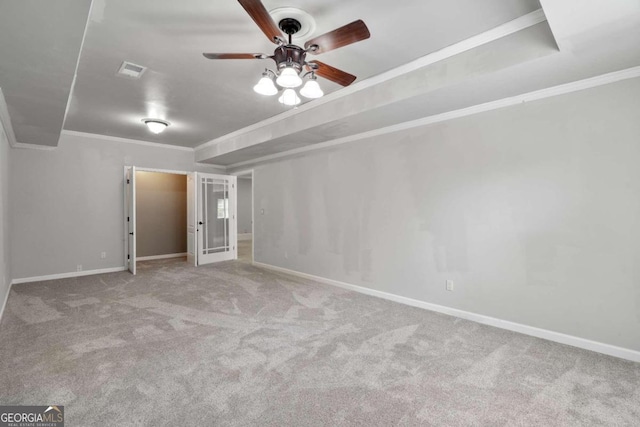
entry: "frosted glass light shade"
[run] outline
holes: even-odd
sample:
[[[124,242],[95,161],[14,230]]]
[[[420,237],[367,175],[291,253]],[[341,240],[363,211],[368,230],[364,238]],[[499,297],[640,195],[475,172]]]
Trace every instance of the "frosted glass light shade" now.
[[[286,67],[281,70],[280,74],[276,80],[276,83],[282,87],[287,88],[294,88],[299,86],[302,84],[302,80],[299,76],[297,71],[291,67]]]
[[[293,106],[297,105],[301,103],[301,100],[293,89],[289,88],[284,91],[282,95],[278,100],[281,103],[288,106]]]
[[[324,94],[317,81],[314,79],[312,80],[308,80],[300,91],[301,95],[307,98],[313,99],[322,97]]]
[[[143,121],[147,126],[150,132],[154,133],[155,134],[159,134],[161,133],[168,127],[169,123],[161,120],[151,119],[144,119]]]
[[[275,85],[272,79],[265,75],[259,80],[259,82],[252,88],[256,93],[267,96],[271,96],[277,94],[278,90]]]

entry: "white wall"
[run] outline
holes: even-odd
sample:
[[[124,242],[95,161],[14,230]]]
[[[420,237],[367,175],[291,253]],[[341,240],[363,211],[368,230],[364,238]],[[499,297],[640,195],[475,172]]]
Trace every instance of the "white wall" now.
[[[138,171],[136,175],[136,257],[143,257],[163,255],[183,254],[187,253],[187,175]]]
[[[123,166],[130,165],[151,168],[187,171],[195,169],[202,172],[221,173],[216,169],[204,165],[194,164],[194,152],[67,135],[63,135],[58,148],[52,151],[26,149],[13,151],[11,188],[12,206],[12,273],[14,279],[73,272],[79,263],[86,270],[122,267],[124,262],[124,225]],[[107,251],[107,259],[100,259],[100,253]]]
[[[11,273],[10,250],[9,206],[9,179],[10,157],[14,152],[9,145],[8,140],[1,122],[0,123],[0,315],[7,297],[12,277]]]
[[[237,200],[238,222],[238,234],[245,234],[252,233],[252,180],[240,177],[237,178]]]
[[[265,165],[254,170],[255,253],[256,261],[416,299],[640,351],[640,78],[429,126],[372,138],[338,148]],[[445,291],[445,279],[455,280],[455,291]]]

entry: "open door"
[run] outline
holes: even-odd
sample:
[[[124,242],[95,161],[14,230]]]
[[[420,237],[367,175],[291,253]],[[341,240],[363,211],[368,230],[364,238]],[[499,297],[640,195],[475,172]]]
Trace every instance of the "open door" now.
[[[196,178],[197,188],[197,248],[197,264],[200,265],[237,258],[237,223],[236,212],[237,178],[233,176],[198,173]]]
[[[197,225],[196,227],[197,219],[197,172],[187,174],[187,262],[192,265],[197,266]]]
[[[127,258],[129,271],[135,275],[136,273],[136,241],[135,237],[136,227],[136,208],[135,203],[136,199],[135,188],[135,166],[127,168],[126,178],[127,210],[128,246],[128,253]]]

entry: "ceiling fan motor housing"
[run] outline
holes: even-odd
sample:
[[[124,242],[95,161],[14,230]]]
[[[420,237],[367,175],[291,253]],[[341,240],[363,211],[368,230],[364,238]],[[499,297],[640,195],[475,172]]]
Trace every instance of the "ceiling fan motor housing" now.
[[[291,42],[292,35],[300,31],[302,25],[297,19],[291,18],[284,18],[279,21],[278,26],[283,32],[289,36],[289,43],[278,47],[274,53],[274,60],[277,64],[278,70],[288,67],[292,67],[296,69],[299,74],[301,72],[305,61],[306,54],[305,50]]]
[[[306,62],[307,53],[315,55],[337,49],[370,38],[370,33],[365,23],[361,20],[357,20],[326,33],[316,36],[309,40],[301,47],[293,43],[292,39],[294,34],[301,39],[313,34],[315,30],[315,22],[312,16],[300,9],[293,7],[281,7],[268,11],[261,0],[238,0],[241,5],[268,39],[277,46],[273,55],[249,53],[203,53],[205,57],[209,59],[273,59],[276,65],[278,77],[283,83],[288,79],[287,83],[299,85],[301,81],[300,76],[294,76],[290,73],[295,70],[299,74],[305,70],[312,72],[312,79],[317,75],[343,86],[349,86],[357,77],[319,61]],[[286,33],[288,40],[282,38]]]
[[[298,72],[302,71],[303,66],[305,62],[306,54],[305,50],[298,46],[294,45],[282,45],[275,49],[273,58],[276,63],[279,71],[280,70],[286,67],[294,67]]]

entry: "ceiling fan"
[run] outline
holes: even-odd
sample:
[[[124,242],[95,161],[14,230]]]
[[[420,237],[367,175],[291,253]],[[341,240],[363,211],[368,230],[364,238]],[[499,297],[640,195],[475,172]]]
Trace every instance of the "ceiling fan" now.
[[[282,18],[277,25],[260,0],[237,0],[271,42],[278,45],[272,55],[257,53],[202,53],[207,59],[273,59],[276,64],[277,72],[266,69],[260,81],[254,88],[256,92],[266,95],[275,95],[279,91],[273,81],[274,77],[279,87],[286,89],[279,101],[287,105],[296,105],[301,102],[293,88],[300,86],[304,77],[309,76],[309,80],[300,92],[304,97],[317,98],[323,94],[316,80],[316,75],[327,79],[343,86],[349,86],[357,77],[317,60],[306,61],[307,54],[316,55],[349,45],[370,38],[370,33],[363,20],[358,20],[307,41],[302,47],[292,43],[292,36],[300,31],[302,24],[295,18]],[[300,78],[301,71],[307,71],[304,75]]]

